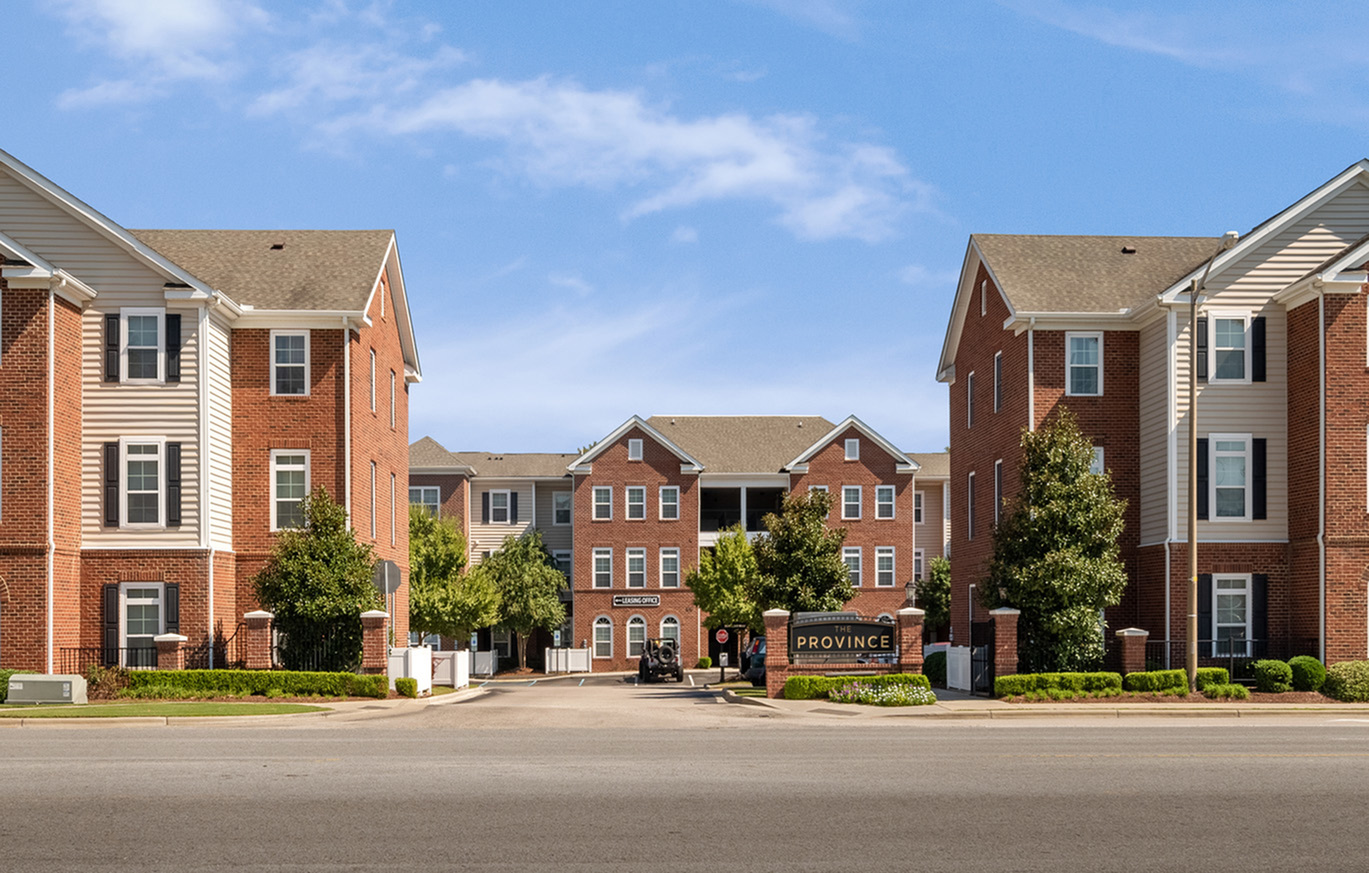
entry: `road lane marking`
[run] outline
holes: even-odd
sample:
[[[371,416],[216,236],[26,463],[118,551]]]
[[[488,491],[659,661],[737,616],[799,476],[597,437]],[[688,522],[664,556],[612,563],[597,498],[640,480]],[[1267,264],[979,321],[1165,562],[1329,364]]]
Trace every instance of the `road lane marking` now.
[[[579,682],[579,686],[583,686],[585,680],[583,677]]]

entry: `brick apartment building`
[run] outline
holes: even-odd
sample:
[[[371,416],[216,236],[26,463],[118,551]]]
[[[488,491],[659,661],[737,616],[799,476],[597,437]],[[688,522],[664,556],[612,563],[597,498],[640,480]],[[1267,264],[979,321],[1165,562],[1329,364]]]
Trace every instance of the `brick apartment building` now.
[[[1369,384],[1365,265],[1369,257],[1369,161],[1360,161],[1219,252],[1218,238],[971,235],[941,356],[937,378],[950,386],[950,460],[953,629],[958,640],[968,640],[968,623],[977,617],[976,586],[986,573],[995,519],[1017,491],[1021,431],[1040,427],[1063,405],[1074,412],[1127,507],[1121,550],[1130,580],[1123,602],[1106,615],[1110,627],[1140,626],[1182,658],[1187,606],[1187,501],[1190,355],[1197,373],[1199,633],[1202,653],[1284,657],[1309,652],[1332,662],[1369,655],[1369,479]],[[1187,291],[1213,260],[1192,335]]]
[[[569,620],[559,633],[533,643],[590,647],[594,670],[634,670],[643,639],[675,636],[690,662],[715,650],[703,628],[706,617],[695,608],[684,578],[697,567],[699,551],[715,544],[721,531],[740,523],[749,534],[762,531],[761,517],[779,509],[783,493],[795,488],[829,489],[835,500],[830,524],[848,529],[843,555],[860,592],[849,606],[867,615],[893,614],[907,599],[906,585],[924,570],[926,560],[945,552],[944,468],[922,481],[918,458],[943,468],[945,454],[913,457],[902,452],[854,416],[838,425],[817,416],[634,416],[580,455],[449,452],[427,437],[411,445],[410,500],[440,514],[459,518],[475,564],[506,537],[540,529],[556,563],[570,579]],[[497,631],[485,631],[479,643],[507,653],[510,639]]]
[[[100,659],[124,662],[142,657],[157,634],[180,633],[203,664],[213,658],[212,645],[232,636],[244,613],[256,607],[250,581],[269,553],[275,531],[298,522],[300,498],[320,485],[348,507],[358,538],[407,573],[408,386],[421,375],[394,235],[391,231],[126,230],[4,152],[0,154],[0,554],[0,666],[44,672],[79,668],[92,649]],[[397,632],[407,631],[407,587],[401,587],[391,603]]]

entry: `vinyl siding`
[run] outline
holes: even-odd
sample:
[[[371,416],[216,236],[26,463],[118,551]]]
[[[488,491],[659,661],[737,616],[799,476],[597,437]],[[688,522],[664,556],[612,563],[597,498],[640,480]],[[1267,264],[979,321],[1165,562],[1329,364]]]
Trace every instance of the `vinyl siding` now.
[[[471,481],[469,518],[470,522],[470,534],[468,550],[471,566],[480,563],[483,551],[495,552],[500,549],[505,538],[509,536],[521,537],[531,528],[533,519],[533,483],[528,480],[502,480],[477,478]],[[518,522],[514,524],[486,524],[482,522],[482,494],[492,490],[507,490],[518,493]]]
[[[572,481],[568,477],[566,480],[538,482],[536,492],[536,525],[543,535],[544,543],[549,550],[572,550],[572,525],[555,525],[553,511],[553,493],[557,491],[572,493]],[[522,508],[520,496],[520,516]]]
[[[226,323],[216,314],[210,314],[208,335],[210,369],[209,378],[210,406],[209,410],[210,446],[211,545],[218,549],[232,549],[232,478],[233,474],[232,453],[232,398],[230,365],[231,333]]]
[[[943,492],[943,480],[915,478],[914,491],[923,493],[923,523],[914,525],[915,549],[923,549],[926,560],[945,553],[949,547],[949,533],[945,520]],[[912,511],[910,506],[907,511]]]
[[[1142,329],[1139,342],[1140,370],[1138,391],[1139,421],[1140,542],[1145,543],[1164,541],[1168,532],[1168,436],[1169,432],[1168,389],[1170,383],[1168,329],[1169,317],[1163,317]]]

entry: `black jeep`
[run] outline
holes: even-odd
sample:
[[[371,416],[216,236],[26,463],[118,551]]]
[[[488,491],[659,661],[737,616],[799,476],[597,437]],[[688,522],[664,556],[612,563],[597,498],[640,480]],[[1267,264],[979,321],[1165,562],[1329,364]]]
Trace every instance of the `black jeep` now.
[[[639,659],[638,678],[640,683],[646,683],[657,677],[673,677],[680,682],[684,682],[684,672],[680,657],[678,643],[670,638],[656,638],[646,640],[642,654]]]

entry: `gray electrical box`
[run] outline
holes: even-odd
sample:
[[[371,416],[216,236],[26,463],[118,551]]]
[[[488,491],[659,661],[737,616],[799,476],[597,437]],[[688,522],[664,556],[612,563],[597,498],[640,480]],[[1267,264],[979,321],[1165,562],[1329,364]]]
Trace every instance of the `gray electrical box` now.
[[[18,673],[12,675],[9,680],[6,703],[15,704],[87,704],[87,683],[84,677],[77,675],[68,675],[24,674]]]

